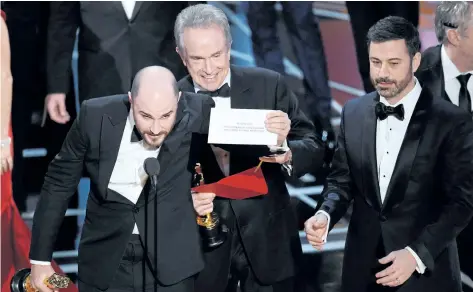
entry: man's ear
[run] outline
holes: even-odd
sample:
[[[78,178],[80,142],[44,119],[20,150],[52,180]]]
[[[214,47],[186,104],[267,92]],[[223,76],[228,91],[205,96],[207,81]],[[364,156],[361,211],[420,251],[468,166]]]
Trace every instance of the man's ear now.
[[[419,67],[420,65],[422,56],[420,52],[417,52],[414,56],[412,62],[412,68],[413,72],[411,73],[415,73]]]
[[[447,34],[448,42],[449,42],[454,46],[456,47],[459,46],[461,36],[460,35],[456,29],[447,29]]]
[[[178,100],[179,101],[181,97],[182,93],[182,91],[179,91]]]
[[[128,92],[128,98],[131,105],[133,100],[132,97],[131,92]]]
[[[176,51],[179,56],[180,56],[181,60],[183,63],[183,65],[187,67],[186,62],[184,57],[183,52],[182,53],[176,45]]]

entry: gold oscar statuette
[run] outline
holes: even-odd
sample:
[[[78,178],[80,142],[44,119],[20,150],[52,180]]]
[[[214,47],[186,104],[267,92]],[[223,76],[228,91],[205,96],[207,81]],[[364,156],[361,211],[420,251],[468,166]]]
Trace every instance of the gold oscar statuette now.
[[[11,292],[34,292],[39,291],[33,287],[30,278],[31,269],[27,268],[28,269],[22,269],[16,272],[11,281]],[[70,280],[67,276],[55,273],[49,277],[44,279],[44,284],[49,288],[54,290],[59,289],[67,288],[69,286]]]
[[[226,238],[226,234],[222,225],[219,217],[216,212],[212,212],[202,216],[197,216],[197,223],[199,226],[199,230],[203,240],[204,246],[210,248],[214,248],[220,245],[224,242]],[[199,163],[197,163],[195,167],[195,172],[193,178],[192,187],[200,186],[204,184],[204,177]]]

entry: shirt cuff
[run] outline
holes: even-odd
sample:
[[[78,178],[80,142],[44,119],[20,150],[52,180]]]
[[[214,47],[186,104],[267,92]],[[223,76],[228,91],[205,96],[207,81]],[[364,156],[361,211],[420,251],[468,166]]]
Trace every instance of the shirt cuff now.
[[[407,246],[406,248],[412,255],[415,259],[417,264],[416,269],[416,271],[420,274],[424,274],[425,270],[426,270],[426,266],[424,264],[418,256],[411,248]]]
[[[40,261],[30,260],[30,263],[36,265],[51,265],[51,262],[44,261]]]
[[[322,210],[320,210],[314,215],[321,214],[322,214],[326,216],[328,221],[327,227],[328,226],[330,226],[330,215],[326,212]],[[322,239],[323,239],[324,244],[325,243],[327,242],[328,232],[329,228],[327,228],[325,233]]]
[[[288,146],[287,139],[283,142],[282,146],[268,146],[271,152],[281,151],[281,150],[285,152],[289,151],[290,149]],[[283,169],[286,171],[289,176],[291,176],[293,167],[292,166],[292,161],[285,162],[287,163],[282,164]]]
[[[285,139],[282,145],[283,146],[268,146],[271,152],[274,152],[278,150],[282,150],[286,152],[289,151],[288,142],[287,144],[287,139]]]

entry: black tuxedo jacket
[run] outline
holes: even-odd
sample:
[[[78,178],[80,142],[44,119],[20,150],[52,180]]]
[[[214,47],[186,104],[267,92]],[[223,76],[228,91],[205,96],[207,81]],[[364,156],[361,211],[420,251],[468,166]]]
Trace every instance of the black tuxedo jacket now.
[[[295,215],[285,183],[284,171],[280,164],[262,163],[262,170],[268,186],[268,195],[244,200],[225,201],[217,199],[214,203],[215,209],[225,222],[233,210],[237,219],[237,223],[242,236],[242,240],[252,268],[259,280],[264,283],[271,283],[282,280],[295,274],[296,260],[301,253],[301,247]],[[282,76],[275,72],[259,68],[246,68],[231,66],[231,107],[243,109],[261,109],[280,110],[287,113],[291,121],[291,129],[287,139],[293,154],[293,175],[299,176],[305,174],[312,168],[323,165],[324,148],[321,143],[316,137],[314,127],[299,108],[295,97],[282,81]],[[198,155],[207,184],[223,179],[224,175],[217,162],[211,147],[207,143],[207,135],[196,135],[192,148],[200,150]],[[230,174],[234,174],[256,166],[263,152],[268,152],[266,146],[254,147],[236,148],[230,151]],[[189,76],[179,81],[179,88],[183,91],[194,92],[193,80]]]
[[[473,122],[470,115],[452,104],[442,99],[432,97],[429,91],[423,89],[406,132],[385,199],[381,204],[377,170],[376,145],[376,134],[377,120],[374,107],[380,97],[374,92],[348,102],[343,109],[339,140],[333,161],[333,169],[329,176],[323,193],[325,200],[320,208],[331,215],[331,228],[346,211],[350,202],[354,200],[354,207],[346,242],[342,281],[342,291],[366,291],[367,281],[375,259],[376,248],[381,237],[386,254],[409,246],[415,251],[427,268],[426,272],[423,276],[415,272],[398,291],[450,291],[461,292],[461,282],[455,238],[466,225],[471,217],[473,210]]]
[[[428,89],[435,98],[440,97],[450,101],[448,96],[445,91],[445,83],[442,64],[441,57],[441,45],[437,45],[428,49],[422,53],[421,63],[415,75],[421,84],[424,89]]]
[[[47,46],[47,81],[49,93],[66,93],[69,89],[69,78],[71,70],[71,60],[77,29],[79,29],[78,40],[78,49],[79,95],[81,100],[122,93],[130,90],[132,81],[136,73],[142,68],[152,65],[161,65],[171,70],[178,80],[187,74],[184,66],[175,50],[175,43],[173,35],[174,22],[179,12],[188,6],[188,2],[148,1],[136,1],[131,20],[127,16],[120,1],[62,1],[60,2],[51,2]]]
[[[140,231],[140,235],[147,243],[150,259],[158,280],[165,285],[170,285],[199,272],[204,267],[195,215],[190,194],[191,178],[194,165],[189,157],[192,132],[208,132],[208,118],[213,101],[208,97],[198,94],[186,93],[181,96],[177,112],[176,124],[162,145],[158,158],[161,168],[157,184],[157,192],[149,192],[148,196],[141,195],[136,206],[107,188],[116,161],[123,132],[129,112],[129,104],[127,95],[117,95],[85,101],[81,108],[80,115],[74,123],[59,153],[51,163],[47,172],[38,205],[34,216],[30,256],[33,260],[50,261],[58,231],[71,198],[81,177],[84,168],[89,175],[91,180],[91,188],[87,204],[87,210],[79,250],[79,277],[83,282],[103,290],[107,289],[119,264],[136,222]]]

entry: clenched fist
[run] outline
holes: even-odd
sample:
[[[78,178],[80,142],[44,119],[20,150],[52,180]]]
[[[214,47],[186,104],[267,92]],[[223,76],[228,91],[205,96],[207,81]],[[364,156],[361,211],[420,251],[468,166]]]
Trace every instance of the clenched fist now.
[[[309,218],[305,223],[305,228],[304,228],[308,240],[311,245],[318,250],[322,250],[325,241],[325,237],[327,233],[328,227],[328,219],[326,215],[321,213],[319,213]]]
[[[48,287],[44,282],[44,280],[52,276],[55,272],[51,265],[40,265],[32,264],[31,269],[31,283],[33,287],[34,288],[41,292],[57,292],[60,290],[56,289],[55,290],[48,288]]]
[[[215,193],[192,193],[193,206],[197,214],[201,216],[204,216],[213,211],[213,201],[215,197]]]

